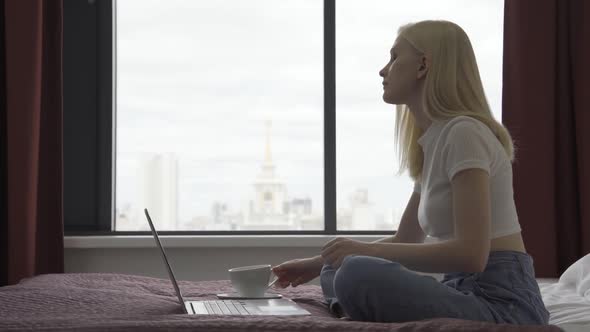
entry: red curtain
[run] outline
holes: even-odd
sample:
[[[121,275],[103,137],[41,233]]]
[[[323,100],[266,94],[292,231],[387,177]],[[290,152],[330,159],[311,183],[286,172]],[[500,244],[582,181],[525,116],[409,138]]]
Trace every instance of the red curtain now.
[[[558,277],[574,262],[590,252],[590,21],[590,1],[580,0],[505,0],[503,78],[503,122],[513,136],[518,149],[513,167],[514,197],[527,251],[533,256],[537,277]]]
[[[59,0],[6,0],[1,3],[3,8],[2,23],[2,78],[2,122],[4,129],[2,139],[3,213],[0,230],[3,234],[0,268],[0,282],[13,285],[23,278],[45,273],[59,273],[64,271],[63,244],[63,162],[62,108],[63,100],[62,77],[62,28],[63,2]]]

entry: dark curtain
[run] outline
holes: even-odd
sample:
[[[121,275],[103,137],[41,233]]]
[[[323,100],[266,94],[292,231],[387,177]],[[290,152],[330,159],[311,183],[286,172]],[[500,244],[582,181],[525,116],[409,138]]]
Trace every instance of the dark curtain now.
[[[527,251],[533,256],[537,277],[558,277],[574,262],[590,252],[590,1],[580,0],[506,0],[504,22],[503,101],[503,122],[513,136],[518,149],[513,167],[514,197]]]
[[[0,229],[1,238],[0,261],[0,285],[14,284],[23,278],[46,273],[60,273],[64,272],[63,227],[63,181],[62,106],[63,102],[62,75],[62,28],[63,0],[2,0],[0,4],[2,16],[0,51],[0,99],[2,128],[0,161],[2,193]]]

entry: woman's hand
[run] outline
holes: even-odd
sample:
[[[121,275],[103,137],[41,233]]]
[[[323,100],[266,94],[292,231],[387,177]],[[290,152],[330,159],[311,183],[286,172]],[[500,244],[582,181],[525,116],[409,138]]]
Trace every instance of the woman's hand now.
[[[297,285],[306,283],[319,276],[323,265],[321,260],[315,258],[320,256],[316,256],[317,257],[290,260],[272,268],[272,270],[278,279],[274,286],[276,288],[284,288],[290,285],[295,288]]]
[[[325,263],[331,265],[334,269],[338,269],[342,263],[343,259],[348,255],[359,255],[374,256],[375,246],[371,243],[363,242],[340,237],[329,241],[323,247],[321,253]]]

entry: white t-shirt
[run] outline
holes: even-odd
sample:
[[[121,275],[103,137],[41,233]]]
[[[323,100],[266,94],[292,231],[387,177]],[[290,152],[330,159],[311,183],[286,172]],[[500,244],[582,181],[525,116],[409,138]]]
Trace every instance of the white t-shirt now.
[[[424,163],[421,178],[422,183],[415,182],[414,191],[420,193],[421,197],[418,209],[418,218],[420,226],[427,235],[443,240],[454,238],[454,226],[451,184],[452,177],[459,171],[470,168],[477,168],[484,169],[490,176],[491,218],[491,233],[490,239],[519,232],[521,231],[513,197],[512,176],[512,166],[502,145],[487,125],[476,119],[465,116],[459,116],[450,120],[433,122],[418,140],[418,144],[424,149]]]

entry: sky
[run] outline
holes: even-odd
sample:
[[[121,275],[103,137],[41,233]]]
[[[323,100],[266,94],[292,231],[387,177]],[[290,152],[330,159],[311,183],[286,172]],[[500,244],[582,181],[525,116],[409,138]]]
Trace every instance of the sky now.
[[[312,197],[314,211],[323,211],[323,0],[222,0],[208,1],[186,0],[125,0],[116,2],[116,60],[117,206],[133,201],[137,194],[137,158],[147,153],[175,152],[179,162],[179,179],[178,188],[179,220],[190,220],[193,216],[209,214],[214,200],[230,202],[230,208],[239,209],[242,201],[252,198],[254,182],[264,158],[266,134],[265,119],[271,119],[272,155],[278,176],[286,182],[289,195],[294,198]],[[380,210],[404,208],[414,187],[408,175],[395,176],[398,166],[393,143],[395,106],[382,102],[382,78],[377,74],[389,59],[389,52],[401,24],[426,19],[445,19],[459,24],[467,33],[473,45],[488,101],[497,120],[501,120],[503,0],[459,1],[421,0],[407,1],[375,0],[367,1],[337,0],[336,5],[336,88],[337,200],[338,208],[347,208],[349,195],[357,188],[368,188],[370,201]]]

